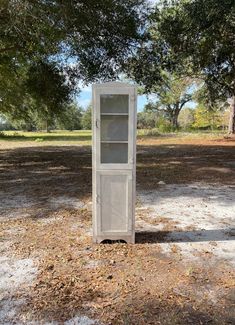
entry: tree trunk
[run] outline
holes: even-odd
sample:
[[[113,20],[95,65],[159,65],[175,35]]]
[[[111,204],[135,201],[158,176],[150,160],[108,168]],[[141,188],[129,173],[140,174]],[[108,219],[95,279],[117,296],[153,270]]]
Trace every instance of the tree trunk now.
[[[49,130],[47,118],[45,121],[45,125],[46,133],[49,133]]]
[[[171,123],[173,129],[178,129],[179,127],[178,123],[178,119],[179,113],[174,111],[170,119]]]
[[[229,100],[230,106],[230,117],[229,122],[228,133],[230,134],[234,134],[235,132],[235,95],[234,95],[231,100],[230,102]]]

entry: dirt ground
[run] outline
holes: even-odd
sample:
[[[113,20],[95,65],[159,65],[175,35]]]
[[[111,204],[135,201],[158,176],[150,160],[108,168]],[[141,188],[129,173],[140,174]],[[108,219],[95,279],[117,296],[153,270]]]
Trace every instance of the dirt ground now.
[[[38,143],[27,141],[0,141],[0,312],[0,324],[64,324],[68,325],[121,324],[235,324],[235,139],[216,137],[171,135],[158,137],[142,137],[138,139],[137,172],[136,245],[118,244],[92,245],[91,236],[91,148],[89,143],[83,143],[56,145],[52,142]]]

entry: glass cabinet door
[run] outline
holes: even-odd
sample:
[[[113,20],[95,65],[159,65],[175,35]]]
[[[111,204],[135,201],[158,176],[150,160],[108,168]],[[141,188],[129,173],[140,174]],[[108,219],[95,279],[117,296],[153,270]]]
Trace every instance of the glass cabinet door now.
[[[128,164],[128,157],[129,123],[129,94],[101,94],[100,97],[100,164]]]

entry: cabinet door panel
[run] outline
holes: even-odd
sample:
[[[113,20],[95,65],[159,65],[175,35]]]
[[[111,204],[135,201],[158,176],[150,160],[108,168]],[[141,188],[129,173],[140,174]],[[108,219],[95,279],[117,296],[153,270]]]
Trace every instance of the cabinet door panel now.
[[[97,172],[97,183],[98,203],[97,207],[98,209],[99,229],[98,233],[102,234],[107,233],[127,233],[131,231],[132,215],[132,173],[130,172],[125,173],[117,171],[113,172],[101,171],[103,172]]]

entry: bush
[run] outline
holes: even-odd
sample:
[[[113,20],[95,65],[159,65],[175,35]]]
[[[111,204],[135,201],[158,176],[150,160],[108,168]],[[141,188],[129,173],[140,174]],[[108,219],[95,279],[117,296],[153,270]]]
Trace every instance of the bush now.
[[[90,104],[87,109],[84,111],[81,119],[81,123],[82,129],[87,130],[91,130],[92,128],[92,108]]]
[[[156,126],[159,132],[164,133],[175,131],[172,126],[170,122],[163,117],[159,117],[157,121]]]
[[[157,120],[157,113],[155,112],[151,112],[145,111],[143,112],[139,112],[137,115],[137,128],[140,129],[150,129],[155,128]]]

